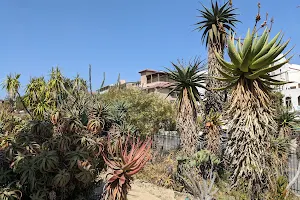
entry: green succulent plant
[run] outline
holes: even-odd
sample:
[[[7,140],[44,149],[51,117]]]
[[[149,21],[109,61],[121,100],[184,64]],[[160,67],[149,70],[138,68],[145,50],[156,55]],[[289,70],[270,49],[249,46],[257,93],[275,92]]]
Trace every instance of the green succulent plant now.
[[[67,169],[62,169],[64,170],[60,170],[58,174],[53,178],[53,185],[57,187],[61,187],[61,188],[66,186],[69,182],[71,178],[71,174],[70,173],[65,170]]]
[[[228,40],[228,55],[231,62],[228,62],[215,50],[216,57],[222,68],[218,69],[220,73],[223,77],[215,77],[216,79],[227,82],[228,86],[218,89],[223,89],[232,88],[231,98],[226,113],[228,120],[228,140],[225,155],[231,170],[232,187],[236,187],[247,191],[250,199],[260,198],[270,186],[269,181],[279,167],[271,161],[273,159],[272,154],[269,150],[273,141],[277,135],[277,125],[274,114],[276,110],[272,107],[271,94],[273,86],[285,84],[286,82],[275,79],[278,74],[271,75],[270,73],[278,69],[288,62],[291,58],[281,61],[289,52],[282,54],[289,42],[282,42],[283,36],[279,33],[273,38],[269,40],[270,34],[267,28],[259,37],[255,29],[251,33],[249,29],[243,43],[239,40],[235,46],[235,39],[231,34]]]
[[[31,200],[38,200],[47,199],[47,191],[41,190],[40,190],[35,193],[31,195],[30,196]]]
[[[178,107],[177,124],[178,130],[180,134],[180,140],[183,153],[184,152],[188,155],[192,155],[196,149],[197,138],[196,140],[197,130],[196,122],[197,118],[197,104],[201,99],[201,95],[198,89],[199,88],[207,89],[205,85],[206,76],[205,73],[201,72],[201,68],[202,62],[196,58],[195,60],[188,63],[178,61],[178,64],[172,63],[174,69],[167,69],[167,73],[169,77],[174,83],[170,85],[171,90],[168,95],[170,95],[174,92],[178,94],[177,99]]]
[[[14,177],[13,172],[12,170],[7,170],[6,168],[0,167],[0,185],[3,185],[8,183],[13,180]]]
[[[107,104],[103,104],[98,95],[92,95],[87,92],[85,81],[78,76],[74,80],[64,77],[59,69],[57,68],[52,70],[50,79],[47,83],[43,77],[31,79],[24,96],[25,104],[32,113],[32,116],[13,113],[5,107],[0,106],[0,199],[6,200],[19,199],[47,199],[51,200],[60,199],[75,199],[81,197],[87,197],[83,195],[93,187],[96,179],[96,174],[100,173],[105,165],[101,153],[106,146],[106,137],[99,137],[99,133],[104,129],[109,130],[112,125],[117,123],[123,127],[124,123],[121,118],[108,119],[112,108]],[[10,94],[13,101],[19,95],[17,90],[20,88],[19,75],[15,76],[8,76],[8,82],[5,83],[5,87]],[[125,106],[121,104],[114,109],[121,113],[126,112]]]
[[[37,161],[36,162],[39,167],[39,169],[42,173],[45,172],[52,172],[56,169],[58,168],[59,163],[59,159],[58,155],[56,151],[45,151],[41,153],[37,159]]]
[[[78,150],[68,152],[67,154],[66,152],[66,159],[68,162],[69,169],[70,168],[72,168],[77,165],[77,162],[81,160],[85,160],[88,156],[87,152],[85,152],[85,151],[81,149],[76,149]]]
[[[94,173],[93,175],[92,171],[88,170],[82,170],[82,171],[75,175],[75,178],[79,181],[85,184],[89,183],[94,180]]]
[[[240,21],[236,19],[237,14],[235,12],[236,9],[231,7],[228,2],[224,4],[220,7],[217,1],[215,3],[211,2],[211,9],[208,8],[202,5],[202,6],[204,10],[197,10],[200,12],[200,16],[203,20],[194,24],[198,27],[196,29],[200,31],[203,31],[202,38],[202,42],[206,44],[207,47],[209,44],[218,46],[219,44],[220,48],[224,48],[224,47],[226,43],[226,30],[230,31],[234,29],[237,22],[239,22]]]
[[[279,131],[279,135],[280,137],[291,138],[291,137],[297,130],[300,126],[300,120],[297,119],[297,117],[296,112],[292,112],[287,109],[283,109],[282,108],[276,117],[277,123],[278,121]]]
[[[34,191],[36,184],[36,172],[38,169],[35,163],[34,159],[29,160],[25,160],[29,158],[25,158],[24,160],[24,164],[22,164],[18,170],[18,172],[21,176],[20,179],[20,183],[23,185],[28,185],[30,189],[30,192]]]
[[[205,164],[211,164],[211,163],[215,165],[219,165],[221,161],[220,160],[218,157],[207,150],[203,150],[196,152],[193,156],[191,162],[190,160],[190,164],[193,166],[197,166]]]
[[[12,189],[10,188],[0,188],[0,199],[3,200],[19,200],[22,198],[22,194],[21,191]]]
[[[284,65],[290,61],[291,57],[286,60],[282,62],[277,62],[286,57],[291,50],[282,55],[280,55],[288,45],[289,41],[282,43],[283,34],[282,36],[279,32],[273,39],[269,40],[269,33],[267,28],[259,38],[257,34],[251,33],[249,29],[243,43],[243,45],[240,39],[235,46],[235,37],[232,34],[228,40],[228,54],[230,58],[231,62],[227,62],[219,53],[215,51],[216,56],[219,62],[222,67],[219,71],[223,77],[213,77],[219,80],[227,82],[230,84],[225,88],[219,88],[224,89],[230,88],[236,85],[242,79],[249,81],[257,80],[261,84],[267,89],[271,90],[270,86],[275,85],[282,85],[288,83],[274,78],[280,74],[270,75],[269,73],[274,71],[280,68]]]

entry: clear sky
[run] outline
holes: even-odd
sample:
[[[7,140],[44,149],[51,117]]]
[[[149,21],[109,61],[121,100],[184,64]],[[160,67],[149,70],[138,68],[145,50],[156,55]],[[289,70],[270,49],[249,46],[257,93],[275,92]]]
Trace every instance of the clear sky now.
[[[131,82],[139,79],[138,71],[147,68],[161,70],[166,66],[170,66],[170,61],[175,61],[179,58],[188,60],[196,56],[206,59],[207,54],[206,49],[200,42],[201,33],[194,31],[194,23],[201,19],[196,17],[201,6],[198,0],[67,0],[0,0],[0,77],[1,83],[8,73],[20,73],[23,87],[27,84],[30,77],[48,76],[52,66],[58,65],[66,76],[73,77],[78,73],[84,78],[88,79],[88,64],[92,65],[93,90],[99,88],[102,80],[102,74],[106,71],[106,84],[115,83],[120,72],[121,78]],[[268,12],[270,17],[274,16],[275,22],[273,28],[273,34],[281,30],[285,33],[285,39],[291,38],[291,44],[296,46],[293,52],[295,56],[291,63],[300,64],[300,8],[296,8],[300,4],[299,0],[261,0],[261,14]],[[237,33],[244,36],[248,27],[253,27],[255,16],[257,12],[257,1],[233,0],[234,7],[238,7],[239,19],[243,22],[237,26]],[[209,5],[210,0],[202,0],[203,5]],[[5,97],[5,92],[0,90],[0,98]]]

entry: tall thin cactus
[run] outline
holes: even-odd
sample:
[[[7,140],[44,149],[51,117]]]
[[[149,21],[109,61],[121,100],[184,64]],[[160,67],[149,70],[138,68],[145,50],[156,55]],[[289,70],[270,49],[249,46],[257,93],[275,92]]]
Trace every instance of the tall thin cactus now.
[[[92,96],[92,76],[91,69],[91,65],[89,65],[89,82],[90,92]]]

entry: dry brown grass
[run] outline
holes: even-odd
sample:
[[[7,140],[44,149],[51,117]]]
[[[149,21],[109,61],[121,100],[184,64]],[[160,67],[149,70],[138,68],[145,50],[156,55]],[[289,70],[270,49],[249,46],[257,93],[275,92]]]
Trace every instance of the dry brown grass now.
[[[175,151],[166,156],[159,155],[157,152],[152,153],[154,154],[153,159],[145,166],[141,172],[136,175],[136,178],[162,187],[169,188],[177,190],[179,189],[180,191],[180,185],[179,187],[174,178],[175,172],[176,174],[177,164]]]

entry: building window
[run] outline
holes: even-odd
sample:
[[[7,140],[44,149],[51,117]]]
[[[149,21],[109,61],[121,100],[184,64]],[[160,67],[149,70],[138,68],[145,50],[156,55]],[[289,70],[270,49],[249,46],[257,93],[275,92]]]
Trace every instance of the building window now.
[[[158,82],[158,74],[153,74],[152,77],[152,82]]]
[[[159,80],[163,82],[167,82],[167,76],[165,75],[160,75]]]
[[[296,86],[291,86],[290,89],[296,89]]]
[[[286,75],[285,79],[287,79],[284,81],[289,81],[289,77],[288,72],[285,72],[285,77]]]
[[[151,83],[151,75],[148,75],[147,78],[147,84]]]
[[[298,96],[298,106],[300,106],[300,96]]]
[[[286,105],[287,108],[291,108],[292,106],[291,97],[286,97],[285,101]]]
[[[298,88],[300,88],[300,82],[298,85]]]

